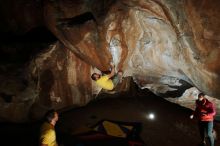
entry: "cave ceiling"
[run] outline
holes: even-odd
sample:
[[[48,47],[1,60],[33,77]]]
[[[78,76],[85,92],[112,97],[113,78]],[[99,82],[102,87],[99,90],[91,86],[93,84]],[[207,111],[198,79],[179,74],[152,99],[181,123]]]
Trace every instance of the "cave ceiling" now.
[[[160,96],[168,97],[174,95],[177,97],[186,96],[186,94],[202,92],[214,98],[215,102],[219,105],[220,89],[220,65],[219,61],[220,55],[220,27],[219,10],[220,1],[216,0],[204,0],[200,1],[196,0],[104,0],[22,0],[19,1],[9,0],[5,2],[0,2],[0,15],[2,20],[0,24],[1,40],[1,50],[5,55],[0,55],[5,59],[1,59],[1,78],[0,93],[3,98],[1,104],[5,106],[0,112],[7,120],[7,115],[2,114],[5,112],[10,112],[15,115],[23,115],[13,118],[21,121],[27,119],[31,110],[33,118],[37,118],[40,110],[44,110],[49,107],[62,108],[73,105],[83,105],[89,102],[100,90],[90,79],[91,74],[95,71],[107,71],[112,61],[116,66],[116,70],[122,70],[127,82],[130,83],[130,76],[141,89],[147,88],[156,94]],[[10,62],[10,58],[4,57],[7,55],[21,60],[17,68]],[[21,41],[14,40],[12,44],[9,40],[15,36],[27,40],[25,47],[21,45]],[[35,37],[31,39],[28,34],[34,30]],[[172,94],[172,92],[178,91],[184,88],[180,95]],[[22,54],[27,54],[26,59],[20,59]],[[124,90],[129,87],[124,85],[120,90]],[[16,112],[12,111],[13,107],[18,107]],[[4,63],[8,58],[10,63]],[[187,100],[196,100],[193,97]],[[15,72],[9,74],[5,72]],[[33,42],[30,40],[38,40]]]

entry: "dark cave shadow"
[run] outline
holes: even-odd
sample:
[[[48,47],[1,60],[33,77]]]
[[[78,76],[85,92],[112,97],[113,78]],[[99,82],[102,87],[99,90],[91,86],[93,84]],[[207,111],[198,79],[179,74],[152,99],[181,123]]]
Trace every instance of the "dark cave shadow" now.
[[[65,27],[71,27],[77,25],[81,25],[90,20],[96,21],[92,13],[90,12],[85,12],[85,13],[78,15],[72,18],[61,18],[57,19],[58,26]]]
[[[40,76],[40,88],[41,88],[39,96],[40,103],[43,103],[44,106],[51,107],[52,105],[50,97],[50,91],[54,83],[54,76],[52,71],[48,69],[44,71]]]
[[[174,86],[168,85],[168,86],[177,90],[173,91],[168,91],[165,93],[159,93],[159,96],[167,98],[168,97],[176,98],[181,97],[184,92],[188,89],[194,86],[192,86],[192,85],[187,82],[183,80],[178,81],[183,85],[179,86]]]

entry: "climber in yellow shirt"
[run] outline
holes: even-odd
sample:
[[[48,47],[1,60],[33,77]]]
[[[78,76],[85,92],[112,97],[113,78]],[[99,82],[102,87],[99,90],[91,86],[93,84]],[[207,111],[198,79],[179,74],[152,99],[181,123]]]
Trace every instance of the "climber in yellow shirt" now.
[[[111,65],[111,73],[106,75],[102,75],[97,73],[93,73],[91,77],[97,84],[99,86],[106,90],[113,90],[116,85],[120,82],[122,77],[122,73],[121,71],[116,74],[115,72],[115,68],[114,65]]]
[[[52,110],[51,110],[46,113],[45,117],[46,123],[45,121],[41,127],[40,134],[40,146],[58,146],[56,139],[56,135],[54,127],[56,123],[58,120],[58,113],[56,111]]]

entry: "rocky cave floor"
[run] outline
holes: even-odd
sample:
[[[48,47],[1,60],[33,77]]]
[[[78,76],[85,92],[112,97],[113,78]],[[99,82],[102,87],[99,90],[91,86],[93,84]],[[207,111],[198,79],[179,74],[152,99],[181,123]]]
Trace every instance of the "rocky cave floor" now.
[[[140,122],[142,126],[140,134],[141,139],[145,142],[146,146],[199,146],[199,135],[196,120],[190,120],[189,117],[192,111],[188,109],[167,101],[162,98],[156,96],[147,90],[143,90],[135,94],[122,93],[117,95],[107,95],[103,94],[101,95],[84,107],[76,108],[60,113],[60,119],[56,126],[58,135],[57,137],[59,142],[65,145],[73,145],[75,137],[72,135],[87,132],[90,126],[91,127],[101,120],[108,120],[130,122]],[[40,126],[40,122],[34,122],[36,123],[21,124],[1,123],[0,128],[1,146],[37,146],[39,126]],[[220,135],[220,122],[215,120],[214,127],[215,131]],[[151,112],[155,114],[155,120],[149,120],[146,116]],[[215,142],[216,146],[220,145],[219,135]],[[118,144],[111,144],[115,146]],[[80,146],[84,145],[76,145]]]

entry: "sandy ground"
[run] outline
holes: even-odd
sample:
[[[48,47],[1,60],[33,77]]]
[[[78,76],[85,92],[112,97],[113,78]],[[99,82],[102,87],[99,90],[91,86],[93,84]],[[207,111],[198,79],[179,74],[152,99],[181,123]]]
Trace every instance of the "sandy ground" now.
[[[158,97],[146,90],[145,91],[141,91],[136,94],[121,93],[120,95],[101,95],[95,100],[89,103],[87,106],[79,108],[74,108],[68,111],[60,113],[60,119],[56,126],[59,141],[65,141],[65,135],[74,138],[74,134],[83,133],[89,130],[91,126],[95,125],[99,121],[105,119],[117,121],[132,122],[142,122],[142,130],[140,136],[147,146],[198,146],[200,140],[196,120],[190,120],[189,117],[192,111]],[[1,146],[37,146],[40,122],[36,122],[34,123],[15,124],[9,123],[0,123],[0,130]],[[215,129],[220,136],[220,122],[216,122],[215,121]],[[150,113],[155,113],[155,119],[151,120],[145,117]],[[220,137],[216,141],[215,146],[220,146]]]

